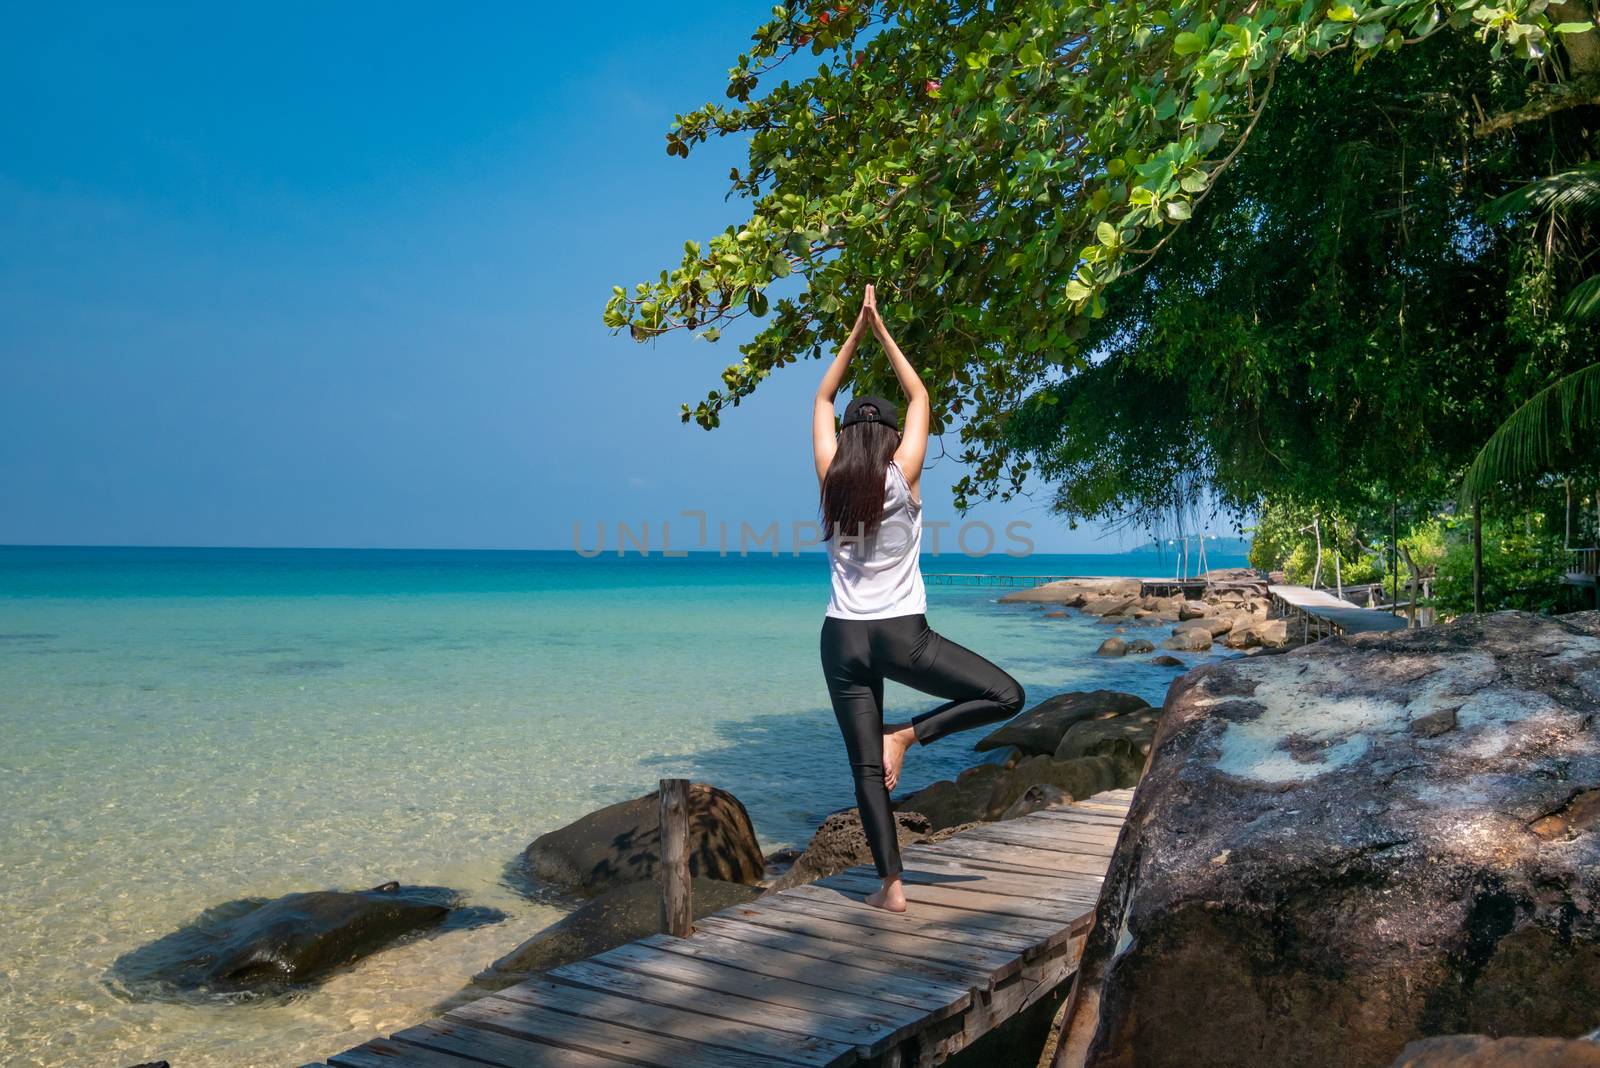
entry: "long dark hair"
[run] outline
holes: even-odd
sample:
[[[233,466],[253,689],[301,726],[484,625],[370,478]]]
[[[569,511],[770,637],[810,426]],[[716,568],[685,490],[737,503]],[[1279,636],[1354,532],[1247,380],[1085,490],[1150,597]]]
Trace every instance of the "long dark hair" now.
[[[885,475],[901,437],[894,428],[878,422],[859,422],[846,427],[839,433],[837,450],[823,479],[820,496],[825,541],[841,533],[847,539],[870,537],[877,532],[885,508]]]

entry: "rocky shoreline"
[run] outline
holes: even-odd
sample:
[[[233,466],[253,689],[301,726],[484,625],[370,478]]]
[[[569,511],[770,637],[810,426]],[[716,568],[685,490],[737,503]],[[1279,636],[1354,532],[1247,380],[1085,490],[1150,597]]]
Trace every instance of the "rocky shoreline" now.
[[[450,890],[387,885],[367,891],[318,891],[211,908],[191,925],[127,955],[119,964],[124,987],[152,997],[210,997],[223,990],[250,996],[272,995],[316,984],[333,972],[399,942],[464,925],[497,922],[499,914],[462,908]],[[976,761],[957,775],[893,799],[902,845],[937,841],[977,824],[1016,818],[1043,807],[1138,783],[1163,712],[1137,695],[1110,690],[1060,693],[1030,708],[975,742]],[[508,882],[528,893],[577,901],[571,912],[494,960],[437,1009],[443,1011],[556,967],[655,933],[658,921],[659,805],[652,792],[599,809],[533,840],[508,867]],[[1268,619],[1265,584],[1252,572],[1217,573],[1205,597],[1144,597],[1139,579],[1072,579],[1006,594],[1001,603],[1039,605],[1041,623],[1076,611],[1114,629],[1094,656],[1148,656],[1151,666],[1189,670],[1196,654],[1251,655],[1285,650],[1293,645],[1281,621]],[[826,815],[806,845],[763,854],[750,815],[734,795],[710,783],[693,783],[690,796],[690,863],[695,918],[872,861],[854,807]],[[274,921],[303,911],[310,902],[320,916],[312,927]],[[229,946],[226,955],[204,951],[221,942]]]

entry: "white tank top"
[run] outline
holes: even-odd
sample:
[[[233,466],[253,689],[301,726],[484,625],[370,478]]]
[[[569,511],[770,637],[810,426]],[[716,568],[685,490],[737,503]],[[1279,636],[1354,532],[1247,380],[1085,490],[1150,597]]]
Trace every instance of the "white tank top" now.
[[[926,597],[920,566],[922,519],[920,502],[913,499],[908,483],[897,464],[891,461],[885,476],[885,508],[878,532],[864,540],[839,535],[827,541],[832,590],[825,616],[852,619],[878,619],[926,613]]]

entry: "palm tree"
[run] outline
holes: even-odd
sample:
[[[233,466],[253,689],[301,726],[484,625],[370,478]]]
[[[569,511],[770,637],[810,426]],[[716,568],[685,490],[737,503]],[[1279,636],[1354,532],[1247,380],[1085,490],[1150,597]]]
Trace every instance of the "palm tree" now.
[[[1497,428],[1478,453],[1464,475],[1461,498],[1468,501],[1480,500],[1496,483],[1521,479],[1556,466],[1582,436],[1600,434],[1600,361],[1562,377],[1527,400]],[[1537,180],[1496,199],[1484,211],[1490,219],[1502,219],[1534,210],[1600,215],[1600,160],[1575,166]],[[1569,293],[1562,307],[1563,316],[1578,321],[1600,316],[1600,272],[1581,280]]]

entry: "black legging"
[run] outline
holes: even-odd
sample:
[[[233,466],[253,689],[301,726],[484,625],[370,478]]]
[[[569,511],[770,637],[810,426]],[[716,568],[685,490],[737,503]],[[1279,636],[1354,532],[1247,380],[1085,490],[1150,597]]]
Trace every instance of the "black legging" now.
[[[911,719],[917,741],[925,745],[945,735],[1004,719],[1018,713],[1024,702],[1024,690],[1010,675],[984,658],[930,630],[923,614],[872,620],[825,617],[821,635],[821,658],[831,700],[849,756],[862,823],[880,878],[902,871],[895,822],[890,806],[882,762],[883,682],[885,678],[949,700],[944,704]]]

